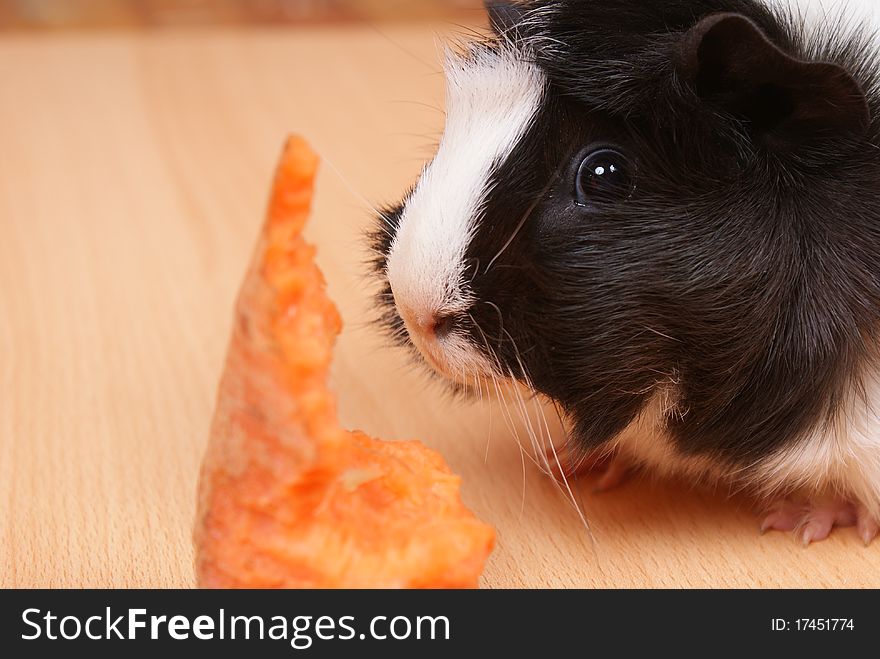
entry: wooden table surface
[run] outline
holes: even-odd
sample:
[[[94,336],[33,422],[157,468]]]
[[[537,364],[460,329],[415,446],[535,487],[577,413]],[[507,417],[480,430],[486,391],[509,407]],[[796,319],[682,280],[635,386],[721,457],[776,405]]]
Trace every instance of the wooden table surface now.
[[[321,263],[346,320],[334,376],[344,422],[385,437],[418,437],[439,450],[464,480],[464,498],[482,518],[498,527],[498,542],[483,581],[489,587],[880,586],[880,542],[866,549],[850,528],[807,550],[782,533],[760,537],[749,502],[676,484],[639,481],[607,494],[593,496],[589,480],[574,489],[592,529],[588,534],[568,500],[522,456],[498,403],[456,404],[385,342],[369,323],[372,311],[362,235],[371,223],[366,201],[391,201],[415,178],[442,125],[443,85],[434,30],[405,24],[401,27],[143,34],[3,35],[0,50],[0,586],[186,587],[193,584],[190,537],[197,476],[230,327],[233,301],[260,224],[275,159],[287,132],[302,132],[325,157],[310,236],[319,246]]]

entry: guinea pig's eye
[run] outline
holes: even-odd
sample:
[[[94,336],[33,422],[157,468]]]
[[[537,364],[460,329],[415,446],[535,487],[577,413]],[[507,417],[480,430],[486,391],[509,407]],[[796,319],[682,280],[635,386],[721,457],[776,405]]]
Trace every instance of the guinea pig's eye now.
[[[611,202],[629,198],[634,188],[634,172],[632,164],[619,152],[609,148],[602,148],[589,152],[581,163],[577,173],[575,190],[577,203],[583,206],[588,206],[594,203]]]

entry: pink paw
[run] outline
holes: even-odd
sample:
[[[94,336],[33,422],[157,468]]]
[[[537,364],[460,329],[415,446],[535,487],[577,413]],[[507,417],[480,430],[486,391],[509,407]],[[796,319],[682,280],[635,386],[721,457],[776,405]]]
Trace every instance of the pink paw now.
[[[813,501],[784,499],[775,504],[766,514],[761,526],[761,533],[771,530],[787,532],[794,531],[805,546],[826,539],[835,527],[847,527],[856,526],[858,534],[866,545],[870,545],[880,532],[878,521],[865,508],[846,501],[834,500]]]
[[[618,453],[600,449],[576,458],[569,451],[549,449],[547,453],[547,458],[551,467],[551,475],[558,480],[562,481],[587,475],[600,475],[593,490],[595,493],[604,492],[614,489],[624,483],[631,472],[633,465]]]

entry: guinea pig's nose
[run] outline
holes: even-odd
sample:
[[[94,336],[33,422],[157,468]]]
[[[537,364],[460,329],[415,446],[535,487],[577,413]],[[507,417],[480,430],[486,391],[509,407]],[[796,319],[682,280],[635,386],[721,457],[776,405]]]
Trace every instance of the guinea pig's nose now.
[[[435,312],[417,312],[411,309],[404,307],[399,307],[402,315],[411,329],[417,332],[424,338],[441,340],[450,334],[455,327],[456,319],[454,315]]]
[[[418,331],[426,337],[441,340],[450,334],[455,324],[455,316],[447,314],[430,313],[422,316],[417,320],[416,324]]]
[[[442,339],[450,334],[455,327],[456,319],[454,315],[448,314],[445,315],[441,314],[433,316],[433,325],[432,332],[437,339]]]

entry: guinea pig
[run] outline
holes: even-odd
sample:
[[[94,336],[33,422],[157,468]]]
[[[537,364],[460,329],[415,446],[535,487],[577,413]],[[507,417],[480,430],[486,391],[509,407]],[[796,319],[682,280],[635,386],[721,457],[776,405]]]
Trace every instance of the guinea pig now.
[[[520,3],[489,3],[492,33],[447,56],[447,119],[438,151],[400,203],[381,212],[373,242],[384,324],[434,371],[465,393],[486,380],[518,381],[555,403],[567,421],[566,472],[575,473],[604,453],[615,455],[613,465],[635,466],[751,491],[763,510],[762,530],[796,531],[804,544],[826,538],[835,526],[855,526],[867,545],[878,535],[880,503],[880,67],[868,32],[837,22],[810,28],[794,14],[751,0],[534,0]]]

